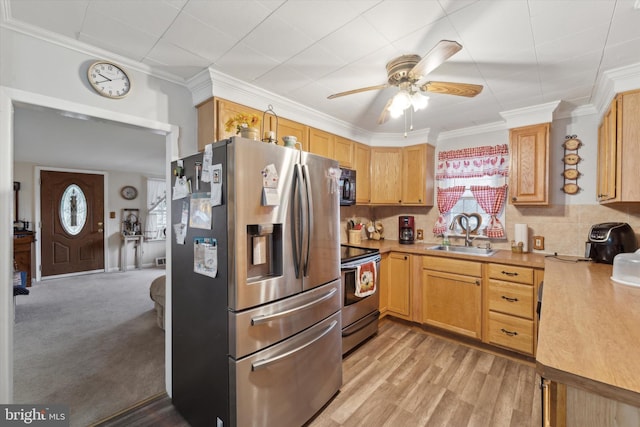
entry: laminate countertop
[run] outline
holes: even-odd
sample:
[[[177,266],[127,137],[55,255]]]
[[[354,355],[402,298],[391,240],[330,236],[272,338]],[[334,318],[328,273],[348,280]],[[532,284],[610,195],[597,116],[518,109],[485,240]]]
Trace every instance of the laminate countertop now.
[[[353,246],[378,249],[382,254],[390,252],[400,252],[421,255],[440,256],[450,258],[454,258],[485,262],[498,263],[544,269],[545,255],[536,253],[515,253],[509,250],[497,250],[492,256],[485,256],[442,251],[429,249],[431,247],[436,246],[440,243],[429,243],[425,242],[409,244],[401,244],[396,240],[363,240],[358,244],[349,244]]]
[[[640,288],[619,284],[609,280],[613,270],[611,265],[588,262],[568,261],[547,258],[545,265],[545,275],[536,359],[537,371],[544,378],[580,388],[602,396],[640,407]]]

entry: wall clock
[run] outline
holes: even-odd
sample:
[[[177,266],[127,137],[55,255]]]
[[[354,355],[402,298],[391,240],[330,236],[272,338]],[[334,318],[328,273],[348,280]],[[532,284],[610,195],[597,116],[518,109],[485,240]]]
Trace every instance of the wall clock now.
[[[125,97],[131,91],[131,82],[129,77],[125,71],[119,66],[107,61],[97,61],[90,65],[87,72],[88,81],[95,90],[101,95],[110,98],[116,99]]]
[[[124,186],[121,190],[121,195],[124,199],[131,200],[132,200],[136,198],[138,194],[138,192],[136,188],[132,186]]]

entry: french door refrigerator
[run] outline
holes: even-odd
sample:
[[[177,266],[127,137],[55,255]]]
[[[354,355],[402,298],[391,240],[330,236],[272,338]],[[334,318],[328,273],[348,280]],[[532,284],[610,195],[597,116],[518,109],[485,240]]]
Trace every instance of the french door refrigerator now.
[[[191,193],[174,195],[172,202],[172,403],[192,426],[295,426],[304,424],[336,394],[342,383],[340,250],[338,182],[340,171],[335,161],[291,148],[234,137],[211,144],[210,161],[201,153],[171,164],[178,175],[172,193],[179,193],[178,189],[190,188]]]

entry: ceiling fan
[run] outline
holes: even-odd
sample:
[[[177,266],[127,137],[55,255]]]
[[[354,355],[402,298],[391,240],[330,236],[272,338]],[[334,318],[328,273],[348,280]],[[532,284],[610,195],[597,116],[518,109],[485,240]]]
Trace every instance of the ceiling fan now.
[[[456,53],[462,49],[461,45],[455,41],[441,40],[423,57],[413,54],[400,56],[388,62],[386,66],[388,79],[388,83],[351,90],[330,95],[327,99],[333,99],[339,97],[372,90],[378,90],[393,86],[399,87],[399,91],[395,96],[389,99],[378,120],[379,125],[385,123],[389,117],[397,117],[403,114],[404,110],[412,106],[415,111],[425,108],[429,99],[420,92],[430,92],[469,97],[474,97],[482,91],[483,86],[474,84],[433,81],[420,82],[422,79]]]

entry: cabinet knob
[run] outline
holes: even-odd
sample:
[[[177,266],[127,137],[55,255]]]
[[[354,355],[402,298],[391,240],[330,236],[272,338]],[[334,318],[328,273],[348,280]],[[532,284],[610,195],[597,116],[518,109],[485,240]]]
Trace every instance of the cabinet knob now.
[[[512,197],[512,201],[514,202],[517,201],[517,197]]]
[[[409,258],[406,256],[404,256],[404,260],[407,260]]]
[[[479,286],[481,285],[481,281],[480,280],[476,280],[475,283],[478,287]]]

